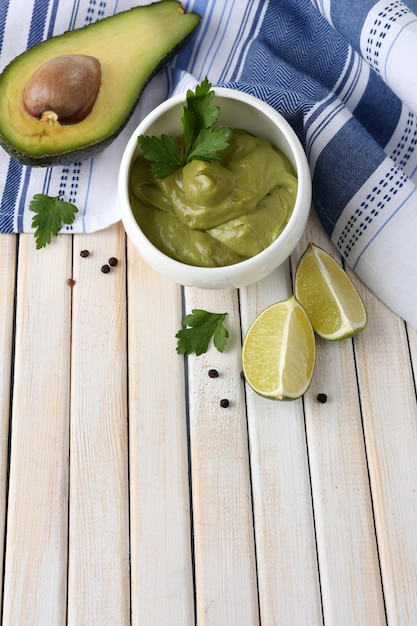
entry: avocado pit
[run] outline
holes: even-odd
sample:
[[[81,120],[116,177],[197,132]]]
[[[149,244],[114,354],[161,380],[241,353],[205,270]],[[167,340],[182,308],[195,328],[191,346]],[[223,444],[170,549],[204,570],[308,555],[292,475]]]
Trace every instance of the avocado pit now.
[[[4,150],[19,163],[33,167],[46,167],[72,164],[95,156],[110,146],[126,125],[133,113],[145,87],[156,73],[183,48],[199,24],[200,16],[194,12],[181,13],[178,9],[181,0],[162,0],[120,11],[77,28],[53,35],[18,54],[0,73],[0,151]],[[81,73],[81,78],[67,80],[75,66]],[[45,89],[47,95],[38,95]],[[88,60],[91,54],[96,60]]]
[[[101,83],[101,66],[99,60],[93,56],[80,54],[68,54],[55,57],[48,60],[36,69],[25,86],[23,97],[24,107],[30,116],[49,123],[74,124],[84,120],[90,113],[97,99]]]

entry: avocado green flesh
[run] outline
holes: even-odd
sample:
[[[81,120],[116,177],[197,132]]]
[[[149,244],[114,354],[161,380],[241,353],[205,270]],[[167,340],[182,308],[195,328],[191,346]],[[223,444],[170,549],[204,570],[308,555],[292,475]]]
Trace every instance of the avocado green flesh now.
[[[8,65],[0,76],[0,144],[13,158],[27,165],[40,166],[70,163],[93,156],[106,147],[117,137],[129,119],[145,86],[158,70],[182,48],[192,35],[200,20],[199,14],[185,12],[178,0],[164,0],[149,5],[133,8],[89,25],[51,38],[31,48],[17,57]],[[78,123],[68,124],[51,123],[39,120],[28,114],[23,105],[23,90],[33,72],[47,60],[65,54],[84,54],[96,57],[101,65],[102,77],[100,89],[93,109],[85,119]]]
[[[221,160],[210,163],[197,160],[192,161],[165,179],[159,179],[151,172],[149,163],[142,154],[137,157],[132,167],[130,177],[131,205],[136,220],[146,236],[157,248],[178,261],[196,266],[213,267],[234,264],[254,256],[270,245],[282,232],[292,213],[297,195],[297,179],[287,157],[265,140],[240,131],[234,131],[229,146],[221,155]]]

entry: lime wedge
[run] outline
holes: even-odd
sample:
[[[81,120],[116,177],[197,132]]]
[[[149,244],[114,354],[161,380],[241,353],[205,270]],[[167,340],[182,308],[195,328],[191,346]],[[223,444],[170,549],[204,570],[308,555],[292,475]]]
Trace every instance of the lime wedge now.
[[[255,392],[264,397],[279,400],[289,400],[299,398],[309,387],[314,367],[315,357],[315,336],[311,323],[304,309],[296,299],[294,295],[287,299],[271,305],[262,311],[255,319],[250,326],[245,337],[242,350],[242,362],[244,375],[247,382]]]
[[[317,334],[322,337],[329,340],[337,340],[353,336],[366,327],[367,323],[367,313],[363,302],[351,279],[335,259],[324,250],[311,242],[300,259],[295,273],[294,288],[295,296],[305,309]]]

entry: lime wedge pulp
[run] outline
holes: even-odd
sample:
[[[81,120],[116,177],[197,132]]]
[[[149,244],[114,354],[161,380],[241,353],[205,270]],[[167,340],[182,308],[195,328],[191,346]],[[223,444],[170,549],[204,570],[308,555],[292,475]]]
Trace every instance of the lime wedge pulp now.
[[[367,323],[367,313],[363,302],[356,288],[348,275],[338,262],[329,253],[311,242],[301,257],[296,269],[294,283],[295,296],[305,309],[317,334],[322,337],[329,340],[337,340],[353,336],[366,327]]]
[[[304,309],[293,295],[287,299],[271,305],[262,311],[254,320],[248,330],[243,343],[242,354],[242,362],[245,379],[255,392],[264,397],[280,400],[287,400],[299,398],[309,387],[313,373],[315,358],[315,342],[314,331],[310,321]]]

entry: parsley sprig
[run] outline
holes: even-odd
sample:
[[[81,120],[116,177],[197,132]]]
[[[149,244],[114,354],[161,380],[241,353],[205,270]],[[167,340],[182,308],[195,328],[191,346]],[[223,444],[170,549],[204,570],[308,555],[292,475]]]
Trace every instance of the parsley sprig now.
[[[213,338],[213,343],[219,352],[223,352],[229,335],[228,331],[224,323],[227,313],[214,313],[199,309],[195,309],[183,319],[182,324],[187,328],[183,328],[177,332],[176,338],[178,338],[177,349],[177,354],[184,354],[188,355],[194,353],[198,356],[207,351],[211,339]]]
[[[206,77],[195,89],[195,93],[189,89],[186,94],[186,105],[182,104],[183,113],[181,117],[185,147],[181,147],[174,137],[163,134],[159,137],[145,135],[141,135],[137,138],[144,153],[145,158],[151,162],[150,170],[161,179],[165,178],[194,159],[210,162],[220,160],[219,152],[227,148],[232,132],[231,128],[219,126],[213,127],[218,121],[220,114],[220,108],[212,103],[215,93],[211,88],[211,84]]]
[[[64,224],[72,225],[78,211],[77,207],[72,203],[63,201],[61,195],[54,197],[44,194],[35,194],[29,204],[29,209],[36,214],[32,217],[32,227],[35,228],[36,250],[44,247],[51,242],[51,235],[57,235]]]

